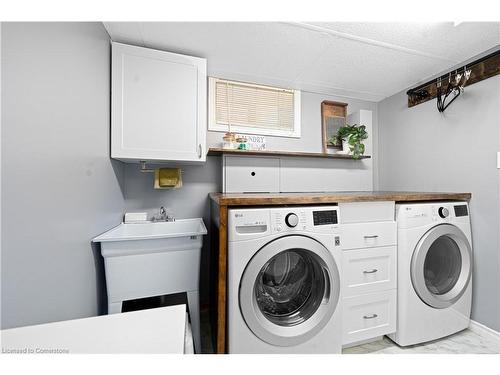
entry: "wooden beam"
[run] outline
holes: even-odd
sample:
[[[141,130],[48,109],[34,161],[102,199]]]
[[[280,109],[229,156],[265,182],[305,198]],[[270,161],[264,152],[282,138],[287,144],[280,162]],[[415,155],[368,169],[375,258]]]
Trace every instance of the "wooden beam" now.
[[[474,61],[459,68],[450,72],[451,74],[451,79],[453,82],[456,73],[454,72],[463,73],[465,66],[469,69],[471,69],[471,75],[465,86],[465,87],[496,75],[500,74],[500,49],[484,57]],[[437,93],[436,79],[432,80],[407,91],[408,99],[408,107],[412,107],[436,98]],[[449,73],[441,76],[442,90],[446,91],[448,84]]]
[[[227,288],[226,284],[227,276],[227,206],[219,206],[219,233],[218,282],[217,305],[218,318],[217,319],[217,328],[216,353],[221,354],[226,353],[226,300]]]

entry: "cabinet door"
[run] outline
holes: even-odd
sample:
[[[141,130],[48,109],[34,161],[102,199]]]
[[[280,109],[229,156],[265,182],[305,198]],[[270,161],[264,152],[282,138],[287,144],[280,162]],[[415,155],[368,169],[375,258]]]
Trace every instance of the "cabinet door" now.
[[[279,173],[280,165],[280,159],[275,158],[224,156],[223,163],[223,192],[228,193],[233,193],[280,192],[280,187]]]
[[[113,42],[112,52],[112,157],[125,161],[205,161],[206,157],[206,59],[121,44]]]

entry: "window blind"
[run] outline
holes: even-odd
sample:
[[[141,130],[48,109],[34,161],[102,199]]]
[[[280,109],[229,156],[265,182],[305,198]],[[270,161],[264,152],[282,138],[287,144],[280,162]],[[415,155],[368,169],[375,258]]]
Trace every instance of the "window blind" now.
[[[294,131],[294,91],[285,89],[243,83],[223,80],[217,80],[215,83],[215,119],[217,124],[241,127],[273,129],[284,131]]]

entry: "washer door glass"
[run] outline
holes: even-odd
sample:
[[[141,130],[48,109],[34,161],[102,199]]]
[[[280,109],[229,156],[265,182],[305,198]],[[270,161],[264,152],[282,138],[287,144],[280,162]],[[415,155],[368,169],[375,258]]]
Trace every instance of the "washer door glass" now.
[[[432,244],[427,252],[424,263],[424,276],[427,289],[432,293],[436,295],[442,295],[448,293],[456,284],[460,276],[462,265],[462,258],[459,247],[455,241],[446,234],[437,238]]]
[[[446,308],[455,303],[464,293],[470,280],[472,265],[472,253],[470,244],[464,233],[456,226],[448,224],[442,224],[434,227],[425,234],[418,243],[413,254],[411,268],[411,279],[415,291],[422,301],[432,307],[439,308]]]
[[[291,249],[282,252],[271,258],[262,268],[255,282],[255,295],[258,307],[267,319],[280,326],[290,326],[302,323],[314,314],[323,299],[327,282],[322,267],[311,252],[301,249]]]
[[[276,346],[290,346],[299,344],[308,340],[318,333],[331,319],[337,307],[340,293],[340,279],[339,272],[331,251],[314,239],[299,235],[291,235],[278,238],[262,247],[248,263],[240,281],[239,298],[241,313],[249,329],[261,340]]]

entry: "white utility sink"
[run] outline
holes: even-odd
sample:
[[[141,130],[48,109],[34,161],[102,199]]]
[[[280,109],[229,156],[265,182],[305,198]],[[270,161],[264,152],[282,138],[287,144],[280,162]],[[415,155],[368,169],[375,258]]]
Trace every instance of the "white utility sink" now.
[[[199,317],[199,277],[201,250],[203,243],[203,235],[207,235],[207,230],[201,218],[195,218],[164,222],[123,223],[93,239],[93,242],[101,242],[101,253],[104,259],[108,302],[108,314],[121,313],[124,301],[186,292],[196,352],[201,352]]]
[[[201,218],[185,219],[168,222],[148,222],[127,224],[123,223],[112,229],[93,239],[94,242],[125,241],[130,240],[140,240],[153,239],[194,236],[207,234],[207,230]]]

